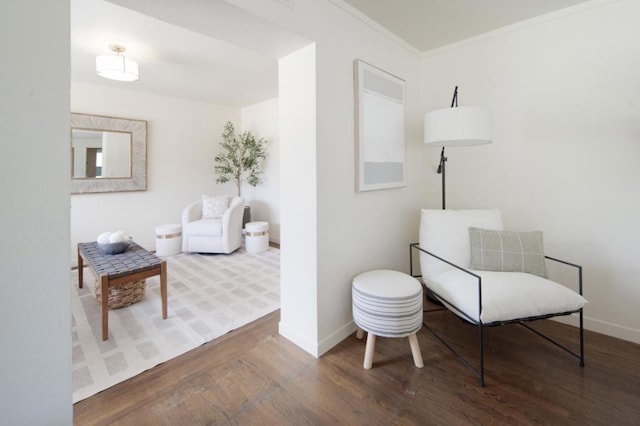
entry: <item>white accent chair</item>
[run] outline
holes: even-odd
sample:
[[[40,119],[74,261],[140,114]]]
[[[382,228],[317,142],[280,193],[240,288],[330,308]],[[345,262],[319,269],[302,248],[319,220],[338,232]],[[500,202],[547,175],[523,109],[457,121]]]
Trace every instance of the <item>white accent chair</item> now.
[[[582,266],[545,256],[542,249],[542,232],[517,233],[504,231],[499,210],[432,210],[422,209],[419,242],[410,245],[411,276],[422,277],[428,295],[458,316],[478,328],[479,342],[479,369],[475,368],[458,354],[425,322],[424,326],[479,376],[481,386],[484,386],[484,346],[483,331],[485,327],[515,323],[522,325],[538,334],[543,335],[529,326],[525,322],[575,313],[579,314],[579,353],[574,352],[545,336],[545,338],[578,358],[580,365],[584,367],[583,332],[583,307],[587,302],[582,296]],[[577,292],[547,278],[545,262],[550,260],[577,269]],[[413,270],[413,250],[419,250],[421,275],[414,275]],[[479,233],[481,238],[472,238]]]
[[[221,253],[230,254],[242,245],[242,221],[244,210],[244,200],[240,197],[233,197],[221,219],[202,219],[202,200],[196,201],[185,207],[182,213],[182,230],[183,234],[182,247],[182,252]]]

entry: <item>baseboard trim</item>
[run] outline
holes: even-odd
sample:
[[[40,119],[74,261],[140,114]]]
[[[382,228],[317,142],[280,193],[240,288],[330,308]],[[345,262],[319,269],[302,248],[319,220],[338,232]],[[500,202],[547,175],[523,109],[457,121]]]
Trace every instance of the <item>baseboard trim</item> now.
[[[328,336],[320,341],[318,345],[318,352],[320,357],[327,352],[346,338],[353,334],[356,329],[356,325],[353,320],[352,320],[332,333]]]
[[[596,319],[585,317],[584,320],[584,329],[628,341],[640,344],[640,330],[638,330]],[[568,316],[556,317],[552,318],[555,321],[577,327],[579,327],[579,316],[576,314]]]
[[[314,342],[308,339],[297,332],[291,327],[290,327],[281,321],[279,323],[279,334],[286,338],[316,358],[320,357],[353,333],[357,329],[355,324],[352,320],[319,342]]]
[[[296,331],[291,327],[281,321],[278,323],[279,327],[279,334],[287,339],[308,353],[316,358],[319,358],[318,351],[318,345]]]

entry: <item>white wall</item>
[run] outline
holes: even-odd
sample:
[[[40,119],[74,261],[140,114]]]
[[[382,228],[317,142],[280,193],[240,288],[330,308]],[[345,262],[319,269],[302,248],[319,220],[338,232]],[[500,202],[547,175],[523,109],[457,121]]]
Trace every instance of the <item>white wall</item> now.
[[[318,47],[317,91],[318,151],[317,157],[318,179],[318,322],[319,330],[318,353],[322,354],[346,337],[355,329],[351,307],[351,280],[357,273],[372,269],[391,269],[409,272],[408,243],[416,241],[422,197],[423,156],[422,129],[420,109],[420,88],[419,61],[414,54],[330,3],[325,3],[325,10],[309,10],[309,19],[317,19],[313,16],[319,12],[322,20],[311,28]],[[407,184],[404,188],[355,193],[354,92],[353,62],[357,57],[406,81],[406,104]],[[329,22],[332,30],[326,31]]]
[[[263,165],[262,183],[254,188],[245,183],[242,188],[242,194],[246,201],[251,207],[252,221],[269,221],[269,241],[280,243],[280,164],[278,99],[273,99],[258,104],[242,108],[241,115],[242,131],[250,131],[257,138],[265,138],[268,142],[266,147],[267,151],[267,157]]]
[[[311,354],[317,354],[318,330],[317,303],[318,279],[317,264],[317,199],[316,193],[317,177],[316,152],[316,50],[312,44],[279,60],[280,127],[281,145],[281,218],[282,222],[281,239],[281,313],[279,332]]]
[[[71,334],[69,240],[69,197],[68,190],[70,163],[69,148],[69,0],[51,2],[6,0],[0,3],[0,53],[2,57],[0,85],[0,193],[2,206],[0,216],[0,425],[72,425],[71,381]]]
[[[302,174],[291,178],[315,182],[315,186],[305,188],[305,193],[291,195],[302,197],[300,203],[315,203],[315,214],[301,215],[294,212],[313,208],[313,204],[298,207],[284,201],[285,189],[282,181],[282,234],[281,281],[283,297],[280,330],[288,330],[287,336],[314,355],[319,356],[354,331],[351,308],[351,280],[360,271],[377,268],[386,268],[408,271],[408,244],[417,239],[419,212],[421,206],[424,148],[421,140],[422,130],[420,99],[420,61],[415,53],[343,10],[338,1],[299,0],[294,2],[292,10],[269,0],[233,0],[232,3],[282,26],[315,42],[315,106],[307,105],[307,112],[315,114],[315,137],[296,138],[295,122],[286,134],[281,124],[280,134],[282,175],[290,172],[284,158],[292,153],[288,147],[316,156],[303,159],[314,164],[306,169],[294,168]],[[404,79],[407,86],[407,186],[403,188],[362,193],[355,193],[354,98],[353,63],[354,59],[362,59]],[[284,294],[295,287],[298,293],[306,295],[298,303],[295,315],[288,317]],[[292,94],[280,76],[280,115],[291,99],[284,99],[283,91]],[[288,226],[306,231],[288,234],[286,230]],[[299,271],[299,275],[286,273],[290,270]],[[300,265],[308,265],[309,269],[302,271]],[[301,125],[308,126],[306,119]]]
[[[540,229],[544,231],[546,253],[584,265],[584,293],[590,303],[585,310],[587,328],[640,343],[640,288],[637,284],[640,271],[638,236],[640,160],[640,27],[636,24],[640,13],[640,2],[633,0],[595,1],[443,49],[425,58],[422,65],[423,97],[426,111],[449,106],[454,85],[460,85],[460,106],[476,104],[486,105],[491,109],[494,142],[489,146],[447,149],[447,201],[450,208],[477,207],[500,207],[508,229]],[[432,172],[437,166],[439,150],[431,148],[426,198],[436,207],[440,196],[439,176]]]
[[[189,203],[199,198],[203,193],[210,194],[234,193],[235,187],[230,184],[220,185],[215,183],[214,158],[218,151],[224,124],[230,119],[239,130],[241,123],[240,108],[223,106],[168,97],[157,96],[78,83],[72,83],[71,88],[71,112],[147,120],[147,191],[71,195],[71,238],[72,256],[78,242],[95,240],[98,234],[105,231],[122,230],[133,237],[136,242],[151,250],[155,248],[155,227],[162,224],[179,223],[182,209]]]

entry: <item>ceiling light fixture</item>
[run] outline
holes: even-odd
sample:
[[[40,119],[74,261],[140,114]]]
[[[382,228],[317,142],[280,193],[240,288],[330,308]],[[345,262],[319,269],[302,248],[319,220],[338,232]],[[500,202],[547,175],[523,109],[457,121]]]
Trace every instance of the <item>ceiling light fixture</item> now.
[[[123,81],[137,81],[139,78],[139,71],[137,62],[126,58],[122,53],[126,50],[124,46],[114,44],[109,46],[116,55],[100,55],[96,57],[96,71],[99,76],[112,80]]]

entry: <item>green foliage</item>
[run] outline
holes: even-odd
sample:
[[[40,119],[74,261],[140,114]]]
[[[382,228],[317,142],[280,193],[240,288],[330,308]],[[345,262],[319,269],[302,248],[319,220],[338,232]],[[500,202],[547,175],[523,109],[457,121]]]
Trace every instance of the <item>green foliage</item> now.
[[[239,197],[241,194],[241,185],[244,180],[250,185],[255,187],[263,181],[260,176],[262,173],[262,162],[266,157],[265,147],[267,142],[264,138],[256,139],[254,135],[250,132],[246,132],[236,135],[233,124],[229,121],[224,125],[223,140],[221,143],[221,151],[215,158],[215,162],[214,171],[217,176],[216,183],[225,183],[231,181],[235,182],[237,187]]]

